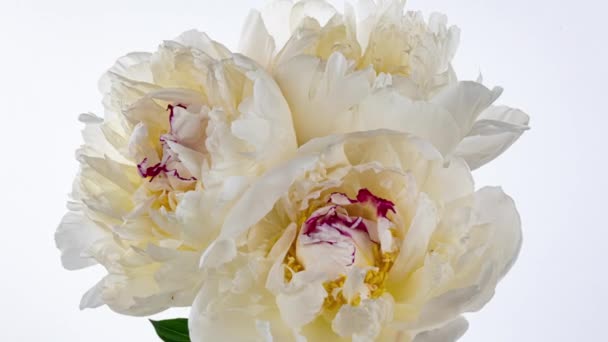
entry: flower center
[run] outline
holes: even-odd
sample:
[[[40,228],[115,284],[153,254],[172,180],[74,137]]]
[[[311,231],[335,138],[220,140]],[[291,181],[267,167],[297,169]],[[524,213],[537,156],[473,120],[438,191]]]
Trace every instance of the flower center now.
[[[375,196],[367,189],[361,189],[353,200],[343,193],[333,193],[325,205],[315,210],[301,224],[297,238],[285,259],[286,281],[290,281],[295,273],[306,270],[322,273],[330,280],[324,284],[328,296],[325,303],[325,308],[331,311],[346,303],[357,305],[361,299],[379,297],[384,291],[384,285],[388,272],[392,266],[397,252],[393,224],[390,217],[396,214],[393,202]],[[345,286],[349,287],[348,293],[345,293]]]
[[[151,141],[146,128],[144,142],[137,142],[141,145],[148,147],[138,154],[140,161],[137,165],[139,175],[149,181],[143,184],[147,190],[156,195],[155,206],[173,208],[175,204],[174,192],[183,192],[194,190],[198,179],[186,166],[182,161],[176,148],[194,153],[205,154],[205,134],[206,114],[202,112],[195,113],[190,111],[188,106],[182,104],[168,105],[169,117],[169,128],[155,140]]]

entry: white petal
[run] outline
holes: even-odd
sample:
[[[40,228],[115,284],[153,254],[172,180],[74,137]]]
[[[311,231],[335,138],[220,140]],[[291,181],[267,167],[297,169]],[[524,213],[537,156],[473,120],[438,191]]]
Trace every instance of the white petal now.
[[[426,303],[417,321],[412,327],[413,330],[426,331],[438,328],[461,314],[467,311],[467,307],[471,304],[475,297],[479,295],[480,290],[477,286],[452,290],[440,296],[433,299]]]
[[[351,301],[358,295],[360,295],[360,298],[365,298],[368,294],[369,289],[367,287],[365,283],[365,276],[367,275],[368,269],[353,267],[349,272],[346,278],[343,288],[343,294],[347,301]]]
[[[203,98],[201,93],[191,90],[187,89],[169,88],[158,89],[160,90],[151,91],[146,95],[151,98],[165,101],[170,103],[191,105],[189,104],[203,104]]]
[[[323,0],[302,0],[295,4],[292,9],[290,18],[291,30],[294,31],[299,26],[303,19],[308,18],[312,18],[319,22],[322,27],[337,13],[336,9],[327,1]]]
[[[290,289],[284,291],[276,296],[276,302],[282,318],[287,325],[293,329],[298,330],[303,326],[314,320],[320,312],[325,299],[327,295],[327,293],[321,281],[310,282],[298,281],[297,278],[306,272],[300,272],[295,274],[290,284]]]
[[[461,138],[467,135],[477,117],[497,99],[502,92],[502,88],[495,88],[491,90],[480,84],[475,82],[463,81],[447,87],[434,96],[431,102],[441,106],[451,113],[454,119],[460,128]]]
[[[271,131],[270,123],[264,119],[256,118],[243,118],[232,123],[231,130],[234,136],[252,144],[256,151],[262,151],[266,148],[268,143],[273,137]]]
[[[494,294],[497,283],[508,271],[515,261],[521,246],[521,233],[520,220],[512,200],[498,188],[483,188],[474,194],[473,217],[472,228],[469,233],[469,239],[483,239],[474,243],[482,245],[482,249],[474,250],[472,259],[461,260],[460,264],[455,264],[455,272],[463,277],[459,283],[451,284],[455,288],[426,303],[415,327],[417,329],[435,329],[439,325],[454,318],[462,313],[476,311],[482,308]]]
[[[210,231],[214,228],[215,217],[210,213],[214,211],[218,212],[215,207],[209,208],[203,204],[205,194],[199,191],[190,191],[182,195],[180,201],[175,211],[175,215],[180,225],[185,240],[190,244],[196,246],[207,246],[210,242],[211,236],[216,237],[218,232],[212,235]],[[216,200],[211,200],[210,203],[216,203]]]
[[[127,192],[132,193],[140,183],[141,179],[137,173],[136,168],[131,165],[125,165],[117,162],[107,157],[101,158],[91,157],[86,155],[79,156],[81,163],[88,165],[97,172],[97,173]]]
[[[464,335],[468,328],[468,323],[466,319],[460,317],[449,323],[445,325],[440,328],[422,333],[416,336],[413,342],[455,342]]]
[[[190,338],[194,342],[219,341],[257,341],[260,331],[256,323],[255,315],[247,310],[246,305],[250,304],[245,300],[240,301],[238,297],[226,296],[222,293],[217,292],[217,284],[211,283],[206,283],[201,290],[192,305],[188,321]]]
[[[465,159],[472,169],[476,169],[493,160],[505,151],[528,129],[529,118],[526,114],[519,110],[506,107],[496,107],[492,106],[482,113],[470,132],[459,145],[456,150],[455,154]]]
[[[83,268],[98,263],[88,251],[95,242],[108,236],[109,234],[85,217],[83,213],[77,212],[69,212],[63,218],[55,234],[55,240],[57,247],[61,250],[62,254],[61,258],[63,266],[67,269],[73,270]]]
[[[393,302],[385,296],[380,298],[372,300],[364,300],[357,306],[343,305],[340,309],[332,322],[332,329],[340,336],[344,338],[351,338],[355,341],[374,341],[381,331],[384,324],[392,320]]]
[[[267,6],[262,11],[262,15],[266,29],[274,39],[277,48],[282,47],[288,40],[291,34],[290,21],[291,12],[293,7],[293,0],[277,0],[275,1],[269,1]]]
[[[352,118],[349,109],[366,97],[371,89],[371,78],[374,72],[369,69],[353,72],[348,60],[341,53],[333,53],[324,67],[319,59],[309,56],[300,56],[280,66],[276,71],[276,79],[290,105],[294,119],[294,123],[299,144],[303,144],[312,138],[345,131],[340,125]]]
[[[102,297],[104,283],[106,279],[103,279],[85,293],[81,299],[79,308],[82,310],[88,308],[96,308],[101,306],[105,304]]]
[[[185,46],[197,49],[205,53],[209,56],[214,59],[219,60],[231,57],[231,53],[226,47],[219,43],[210,39],[208,35],[202,32],[195,30],[191,30],[183,33],[177,38],[176,37],[175,41]]]
[[[205,251],[201,258],[200,265],[201,263],[201,268],[217,268],[232,260],[236,257],[237,253],[236,246],[234,240],[228,239],[220,239],[211,244]]]
[[[433,168],[429,173],[429,177],[425,183],[420,185],[421,190],[426,193],[432,198],[443,203],[448,203],[460,198],[470,195],[474,190],[474,181],[468,165],[465,161],[459,158],[454,158],[450,160],[449,165],[445,166],[441,165]]]
[[[487,252],[482,260],[492,266],[485,267],[492,271],[486,281],[480,281],[480,293],[468,309],[470,311],[480,310],[493,296],[496,285],[510,269],[515,262],[521,249],[522,241],[521,221],[513,200],[503,192],[501,188],[493,187],[485,187],[475,193],[475,207],[474,212],[477,217],[474,226],[486,228],[491,239],[488,243]]]
[[[284,286],[285,279],[284,276],[285,268],[283,264],[283,261],[289,249],[296,237],[297,227],[293,222],[285,231],[283,234],[275,244],[269,253],[267,257],[270,260],[275,260],[275,262],[270,269],[266,283],[266,288],[274,294],[278,294]]]
[[[149,83],[153,82],[153,77],[149,69],[149,64],[152,54],[144,52],[133,52],[135,53],[130,53],[118,59],[115,63],[99,81],[99,88],[102,93],[106,93],[110,91],[113,75],[120,75],[140,81]]]
[[[173,152],[174,151],[178,156],[182,164],[188,171],[192,175],[196,178],[200,180],[202,173],[201,169],[205,160],[205,155],[197,151],[170,140],[165,141]]]
[[[270,35],[267,30],[262,19],[261,15],[258,11],[252,10],[247,18],[241,34],[239,49],[240,52],[254,60],[264,68],[267,69],[270,67],[275,51],[275,44],[274,40]]]
[[[246,191],[227,216],[222,227],[221,237],[226,238],[236,238],[264,217],[273,207],[279,197],[285,194],[295,179],[312,167],[317,160],[316,156],[302,156],[304,157],[295,158],[282,167],[271,170],[259,179]]]
[[[131,163],[122,153],[125,151],[120,151],[111,143],[119,140],[124,144],[126,138],[115,132],[104,122],[104,120],[91,113],[87,113],[79,115],[79,121],[85,124],[82,134],[84,144],[79,151],[79,154],[97,157],[102,157],[107,156],[111,159],[124,164]]]
[[[386,89],[372,95],[361,101],[357,109],[349,117],[339,124],[343,126],[352,125],[351,131],[385,128],[410,133],[429,141],[444,155],[453,150],[458,144],[461,138],[458,125],[451,113],[440,106],[424,102],[414,102],[391,89]]]
[[[439,221],[438,210],[430,198],[426,194],[421,193],[418,199],[416,212],[408,231],[404,238],[402,246],[400,246],[400,252],[390,272],[391,277],[391,281],[401,281],[416,267],[422,264],[431,236],[435,230]]]

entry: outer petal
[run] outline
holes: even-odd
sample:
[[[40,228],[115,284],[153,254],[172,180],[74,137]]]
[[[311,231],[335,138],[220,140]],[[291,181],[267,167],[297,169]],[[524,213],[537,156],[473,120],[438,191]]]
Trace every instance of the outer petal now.
[[[502,88],[496,88],[491,90],[479,83],[474,82],[464,81],[448,86],[432,98],[431,102],[439,105],[449,111],[458,125],[460,129],[461,138],[465,136],[470,130],[478,116],[496,100],[502,92]]]
[[[480,227],[486,227],[490,232],[491,239],[488,243],[483,260],[487,263],[492,263],[491,272],[487,277],[487,281],[482,280],[479,284],[480,288],[480,293],[467,311],[476,311],[482,308],[493,296],[497,284],[506,274],[514,264],[519,254],[522,244],[521,221],[513,200],[503,192],[501,188],[493,187],[485,187],[475,193],[475,208],[474,213],[476,217],[475,226]]]
[[[257,62],[265,69],[269,69],[272,64],[272,60],[276,49],[274,40],[267,30],[261,15],[258,11],[252,10],[247,18],[241,34],[241,38],[239,46],[239,51]]]
[[[294,4],[293,0],[278,0],[272,1],[262,10],[262,15],[266,29],[274,39],[277,47],[283,46],[289,38],[291,31],[290,23],[291,11]]]
[[[348,113],[349,117],[336,122],[337,126],[335,130],[339,131],[343,129],[347,132],[374,129],[390,129],[409,133],[430,141],[442,154],[446,154],[455,148],[461,139],[458,123],[450,112],[440,106],[420,101],[413,101],[391,89],[385,89],[372,94],[361,101],[354,111]]]
[[[416,336],[413,342],[454,342],[464,335],[468,328],[468,323],[466,319],[460,317],[453,321],[440,328],[426,332],[420,334]]]
[[[186,47],[192,48],[200,51],[206,54],[212,58],[218,60],[231,57],[232,53],[223,45],[213,40],[205,33],[195,30],[191,30],[183,33],[175,39],[175,42],[179,43]]]
[[[446,284],[450,290],[434,298],[425,304],[417,321],[409,327],[415,331],[425,331],[435,329],[459,314],[480,310],[491,298],[498,282],[508,271],[513,264],[519,252],[521,245],[521,230],[519,217],[512,200],[498,188],[483,188],[473,195],[473,207],[471,227],[468,234],[470,250],[462,256],[454,266],[453,273],[461,276]]]
[[[459,145],[454,154],[464,158],[472,169],[476,169],[491,161],[501,154],[507,149],[528,129],[529,117],[523,112],[519,110],[506,107],[499,106],[497,107],[491,107],[482,113],[470,132]]]
[[[97,264],[97,262],[90,253],[90,247],[98,240],[106,237],[108,233],[84,217],[83,213],[71,211],[65,215],[56,232],[55,237],[56,244],[62,253],[61,257],[63,266],[67,269],[74,270]]]
[[[301,23],[304,18],[312,18],[318,21],[322,26],[333,17],[337,12],[335,8],[326,0],[303,0],[295,3],[294,7],[292,8],[290,20],[292,31]]]
[[[81,310],[88,308],[96,308],[105,304],[102,297],[103,293],[103,286],[105,279],[103,279],[85,293],[81,299],[80,306]]]

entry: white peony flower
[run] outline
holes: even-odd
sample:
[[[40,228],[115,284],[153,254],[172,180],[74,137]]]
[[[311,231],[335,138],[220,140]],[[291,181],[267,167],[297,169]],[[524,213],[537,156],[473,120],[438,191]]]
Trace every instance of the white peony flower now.
[[[193,305],[189,323],[192,341],[335,341],[349,339],[356,341],[456,341],[468,327],[461,313],[478,310],[491,298],[498,282],[510,268],[519,252],[521,241],[520,220],[513,201],[498,188],[484,188],[476,192],[468,166],[462,159],[454,158],[449,165],[432,145],[417,137],[393,131],[379,130],[314,139],[302,147],[294,158],[259,178],[245,193],[228,214],[218,239],[203,255],[204,284]]]
[[[105,117],[100,118],[90,114],[83,114],[85,145],[76,153],[82,168],[75,182],[69,209],[56,233],[56,243],[62,254],[63,265],[70,270],[96,264],[102,264],[109,273],[82,298],[81,308],[94,307],[105,304],[117,312],[133,315],[152,314],[173,306],[190,306],[202,282],[198,265],[202,252],[218,233],[225,212],[251,180],[280,161],[295,153],[296,143],[290,111],[275,82],[250,59],[232,53],[202,33],[193,31],[182,34],[177,40],[164,42],[155,53],[134,53],[121,58],[102,79],[100,87],[104,95]]]
[[[414,134],[430,141],[445,156],[455,155],[464,158],[474,169],[492,160],[514,143],[528,127],[529,117],[517,109],[491,106],[503,90],[499,88],[489,89],[477,82],[459,82],[451,66],[451,61],[457,49],[460,32],[455,26],[448,27],[446,16],[439,14],[432,14],[427,23],[418,12],[404,12],[405,0],[360,1],[356,11],[347,1],[344,14],[339,13],[325,0],[273,1],[262,13],[253,10],[244,27],[240,50],[272,72],[291,107],[299,143],[303,144],[313,138],[333,134],[382,128],[398,130]]]

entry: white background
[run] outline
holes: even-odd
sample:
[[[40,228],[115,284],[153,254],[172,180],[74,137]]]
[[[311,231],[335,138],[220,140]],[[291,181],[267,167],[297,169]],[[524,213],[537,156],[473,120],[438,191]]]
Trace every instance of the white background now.
[[[481,70],[488,85],[502,85],[506,90],[499,102],[519,107],[531,114],[533,129],[499,159],[475,174],[479,185],[499,184],[515,198],[524,221],[525,243],[517,265],[499,287],[495,299],[479,313],[470,315],[471,327],[463,342],[564,341],[608,341],[607,319],[608,191],[606,83],[608,56],[604,1],[584,0],[571,2],[548,0],[411,0],[408,7],[429,13],[434,10],[448,14],[450,22],[462,27],[462,44],[454,64],[461,78],[475,79]],[[186,29],[197,28],[235,49],[242,22],[250,7],[260,6],[263,1],[212,0],[107,0],[95,2],[71,0],[0,0],[0,188],[0,341],[157,341],[146,319],[116,315],[106,308],[79,312],[78,305],[81,294],[98,280],[103,271],[95,268],[77,272],[62,270],[53,238],[54,230],[64,212],[65,202],[77,167],[73,152],[80,143],[78,113],[89,111],[102,113],[96,81],[118,56],[134,50],[153,51],[161,40],[173,38]],[[186,315],[185,310],[166,313],[159,317]]]

